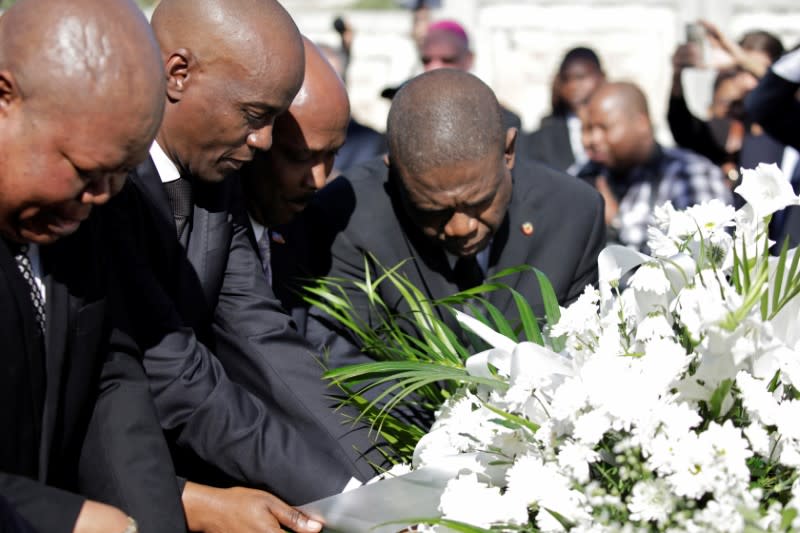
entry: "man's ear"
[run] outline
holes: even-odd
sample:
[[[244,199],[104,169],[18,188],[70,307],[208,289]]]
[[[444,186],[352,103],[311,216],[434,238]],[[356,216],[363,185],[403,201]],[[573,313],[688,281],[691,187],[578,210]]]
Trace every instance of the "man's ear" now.
[[[0,115],[4,115],[16,104],[21,100],[21,95],[15,78],[11,72],[5,70],[0,72]]]
[[[518,135],[518,130],[513,127],[508,129],[506,133],[504,157],[504,161],[506,166],[509,170],[513,169],[515,163],[516,147],[516,142]]]
[[[383,161],[386,167],[390,167],[391,162],[390,161],[390,157],[388,153],[387,153],[383,155]]]
[[[191,73],[196,63],[196,60],[191,52],[183,47],[170,54],[165,63],[165,71],[167,78],[167,95],[170,100],[174,102],[181,100],[184,92],[190,80]]]

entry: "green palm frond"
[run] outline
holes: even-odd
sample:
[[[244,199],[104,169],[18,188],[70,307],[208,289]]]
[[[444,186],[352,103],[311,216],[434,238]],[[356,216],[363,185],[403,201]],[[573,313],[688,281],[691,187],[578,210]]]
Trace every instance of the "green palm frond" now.
[[[401,272],[402,263],[389,268],[383,266],[372,256],[364,256],[364,277],[360,280],[347,280],[340,278],[320,278],[306,288],[303,297],[307,303],[323,311],[356,339],[363,352],[373,358],[375,362],[331,369],[325,375],[347,395],[342,402],[354,406],[360,413],[358,418],[368,421],[390,446],[399,460],[410,460],[417,442],[428,429],[397,415],[403,409],[422,410],[432,414],[461,385],[474,386],[485,385],[503,389],[506,385],[502,380],[471,376],[466,372],[464,362],[474,353],[489,348],[483,341],[466,328],[455,329],[442,318],[454,315],[454,309],[462,309],[483,323],[515,341],[528,341],[544,345],[546,328],[558,320],[560,311],[554,290],[544,274],[528,265],[507,269],[488,279],[486,283],[438,300],[431,300]],[[544,303],[545,317],[539,321],[524,295],[502,282],[502,278],[519,273],[529,273],[537,277]],[[510,291],[519,317],[511,320],[489,301],[488,295],[496,291]],[[402,312],[391,306],[380,297],[382,284],[388,284],[401,295],[401,302],[408,309]],[[350,295],[359,294],[365,295],[369,305],[369,316],[357,316]]]

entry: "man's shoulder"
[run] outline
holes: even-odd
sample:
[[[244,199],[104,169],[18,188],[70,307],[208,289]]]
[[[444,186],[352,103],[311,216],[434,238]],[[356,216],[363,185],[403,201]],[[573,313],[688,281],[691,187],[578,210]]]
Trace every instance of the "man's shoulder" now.
[[[390,203],[386,186],[388,182],[388,170],[382,159],[375,159],[355,166],[329,183],[317,193],[313,203],[315,209],[324,213],[328,216],[336,214],[350,218],[355,218],[375,216],[376,210]]]
[[[719,168],[706,157],[688,149],[676,147],[662,147],[662,167],[676,166],[676,168],[682,167],[685,169],[690,167],[698,169],[706,169],[711,170]]]
[[[514,180],[514,194],[524,201],[534,202],[556,209],[563,209],[563,202],[568,202],[573,206],[597,202],[599,195],[595,189],[582,180],[536,161],[522,159],[517,162],[513,172]]]

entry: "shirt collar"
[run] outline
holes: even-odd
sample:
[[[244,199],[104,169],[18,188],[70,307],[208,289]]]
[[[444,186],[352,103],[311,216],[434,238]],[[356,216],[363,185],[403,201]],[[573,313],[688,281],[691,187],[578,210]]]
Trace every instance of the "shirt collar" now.
[[[153,141],[150,150],[150,155],[161,179],[162,183],[167,183],[180,179],[180,172],[177,167],[167,155],[156,141]]]
[[[492,246],[493,238],[486,247],[480,251],[476,253],[475,258],[485,277],[488,270],[490,254],[490,251]],[[451,269],[454,269],[459,257],[450,253],[445,251],[446,258]]]
[[[248,214],[249,219],[253,230],[256,242],[259,242],[263,234],[266,229],[266,227],[257,222],[253,217]]]

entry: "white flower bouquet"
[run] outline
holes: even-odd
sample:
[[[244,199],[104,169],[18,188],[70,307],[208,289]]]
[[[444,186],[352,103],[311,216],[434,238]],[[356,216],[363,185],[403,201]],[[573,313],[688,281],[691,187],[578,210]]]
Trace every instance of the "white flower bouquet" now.
[[[668,204],[658,208],[648,237],[649,256],[619,246],[605,249],[599,259],[600,287],[588,287],[577,302],[551,315],[548,329],[533,332],[537,342],[519,342],[465,313],[456,313],[460,322],[491,347],[454,364],[448,359],[446,378],[459,384],[444,395],[431,430],[419,439],[413,451],[413,468],[430,466],[461,454],[466,466],[447,483],[439,505],[441,515],[420,528],[431,531],[631,531],[747,532],[800,530],[800,297],[800,254],[784,245],[777,257],[771,256],[767,227],[773,212],[800,201],[775,165],[743,171],[743,184],[736,190],[748,203],[739,211],[715,201],[677,212]],[[345,369],[331,374],[340,383],[358,376],[376,376],[376,366],[360,372]],[[395,374],[385,373],[383,383],[412,367],[395,362]]]

